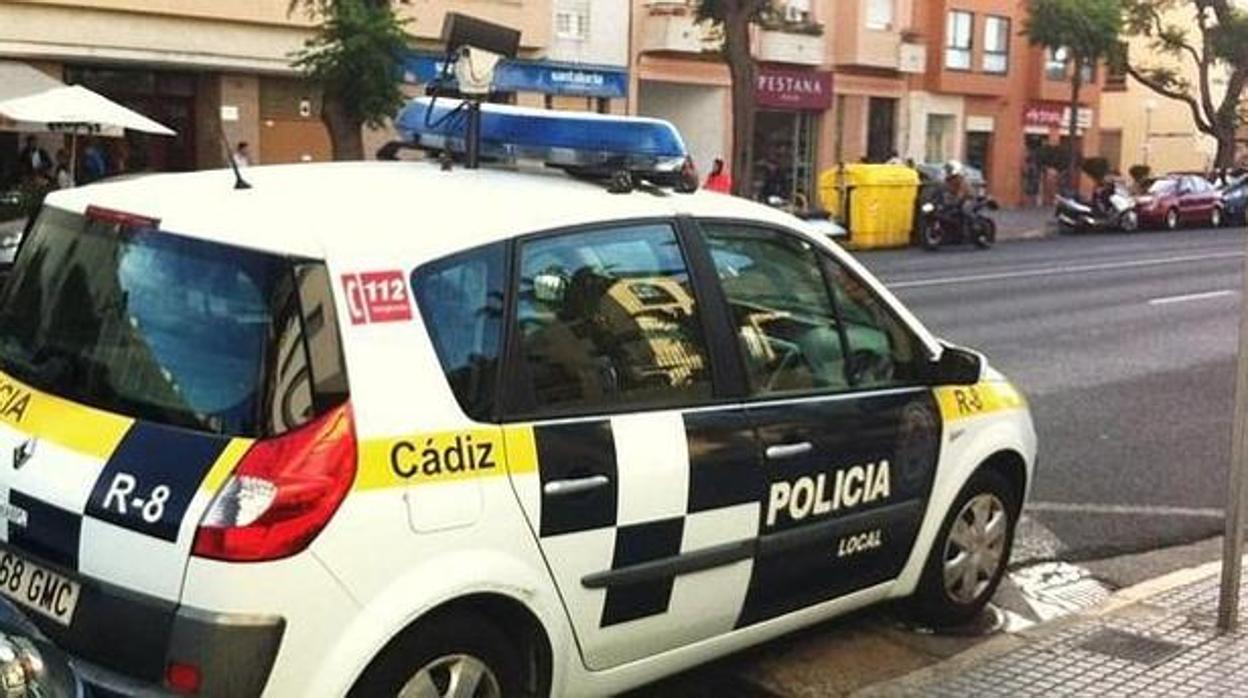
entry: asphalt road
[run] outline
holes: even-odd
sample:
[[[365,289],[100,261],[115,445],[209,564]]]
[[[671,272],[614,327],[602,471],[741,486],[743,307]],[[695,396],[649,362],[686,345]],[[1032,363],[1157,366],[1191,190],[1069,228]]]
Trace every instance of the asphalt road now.
[[[933,253],[916,250],[865,252],[857,254],[938,336],[982,350],[1028,394],[1040,440],[1039,468],[1031,500],[1031,526],[1020,535],[1048,537],[1053,546],[1020,544],[1019,550],[1037,550],[1033,556],[1083,560],[1161,547],[1212,536],[1221,531],[1229,452],[1243,244],[1243,228],[1064,237],[1004,243],[989,251],[949,248]]]

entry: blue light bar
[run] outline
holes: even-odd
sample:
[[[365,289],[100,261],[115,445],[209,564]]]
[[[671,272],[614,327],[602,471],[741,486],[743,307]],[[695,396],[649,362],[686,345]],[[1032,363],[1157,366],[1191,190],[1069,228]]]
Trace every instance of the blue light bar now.
[[[553,111],[484,103],[481,107],[481,128],[480,151],[483,158],[511,162],[522,159],[539,160],[549,165],[588,172],[610,173],[624,169],[642,175],[679,173],[689,155],[677,129],[669,122],[652,118],[606,115],[587,112]],[[455,153],[464,153],[467,116],[458,99],[421,97],[413,100],[398,113],[395,126],[403,140],[424,148]]]

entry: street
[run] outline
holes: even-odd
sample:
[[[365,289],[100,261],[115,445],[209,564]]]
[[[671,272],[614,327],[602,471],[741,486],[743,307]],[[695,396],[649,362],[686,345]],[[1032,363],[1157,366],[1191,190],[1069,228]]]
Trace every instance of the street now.
[[[1215,535],[1221,531],[1233,396],[1233,370],[1243,244],[1242,228],[1063,237],[1001,244],[987,253],[950,247],[933,254],[916,249],[858,254],[938,336],[979,349],[1024,390],[1030,401],[1041,445],[1037,478],[1031,494],[1030,518],[1041,526],[1025,527],[1014,560],[1015,566],[1055,552],[1040,542],[1025,539],[1038,530],[1056,535],[1058,559],[1083,560],[1161,547]]]

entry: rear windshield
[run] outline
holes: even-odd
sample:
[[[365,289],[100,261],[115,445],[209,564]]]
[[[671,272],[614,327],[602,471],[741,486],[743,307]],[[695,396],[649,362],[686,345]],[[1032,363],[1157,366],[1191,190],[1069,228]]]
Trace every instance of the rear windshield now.
[[[301,424],[346,398],[347,389],[328,275],[323,264],[232,247],[158,231],[149,225],[117,222],[46,208],[38,219],[0,299],[0,368],[33,386],[68,399],[139,418],[221,434],[256,437],[279,434]]]

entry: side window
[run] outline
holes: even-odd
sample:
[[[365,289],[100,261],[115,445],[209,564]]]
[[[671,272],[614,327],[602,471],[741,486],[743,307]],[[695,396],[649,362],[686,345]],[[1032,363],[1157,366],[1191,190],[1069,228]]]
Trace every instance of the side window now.
[[[622,406],[674,406],[711,397],[710,367],[686,265],[672,227],[664,224],[641,225],[540,238],[522,243],[516,317],[520,378],[531,398],[530,411],[618,409]]]
[[[878,388],[913,384],[919,380],[925,359],[917,339],[911,332],[868,287],[837,263],[829,262],[830,275],[850,357],[852,380],[857,388]]]
[[[823,275],[818,256],[812,245],[795,236],[733,224],[704,223],[705,238],[733,319],[753,394],[768,394],[848,389],[851,375],[846,365],[837,313]]]
[[[504,245],[496,244],[471,250],[420,267],[412,273],[412,285],[418,305],[443,369],[459,404],[466,414],[478,420],[486,420],[492,417],[500,351],[506,257]]]

